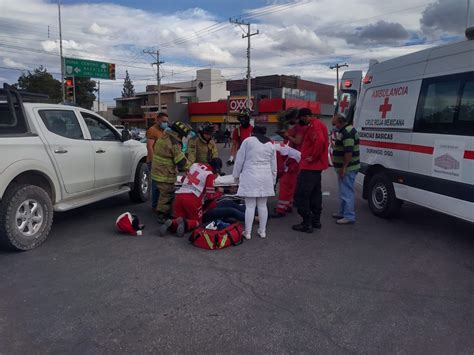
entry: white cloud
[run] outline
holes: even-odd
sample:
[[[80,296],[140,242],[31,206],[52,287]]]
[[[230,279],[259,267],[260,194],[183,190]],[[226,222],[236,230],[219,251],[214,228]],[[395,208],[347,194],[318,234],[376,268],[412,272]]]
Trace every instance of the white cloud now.
[[[94,22],[88,29],[90,33],[100,35],[105,35],[109,33],[110,31],[107,27],[103,27]]]
[[[427,0],[400,0],[384,3],[379,0],[295,0],[295,6],[252,19],[252,31],[259,29],[261,33],[257,36],[252,37],[252,75],[291,74],[334,84],[335,73],[328,68],[329,64],[346,60],[352,69],[365,69],[370,58],[385,59],[418,50],[424,46],[403,46],[406,35],[422,37],[421,19]],[[222,69],[223,74],[237,78],[245,75],[247,41],[243,39],[241,28],[226,22],[218,24],[217,15],[198,8],[174,13],[155,13],[109,3],[90,3],[62,4],[63,30],[63,48],[66,56],[106,61],[117,64],[117,78],[123,78],[127,68],[138,92],[144,90],[146,84],[155,83],[156,75],[150,64],[154,59],[142,53],[143,49],[159,48],[165,73],[183,73],[172,77],[168,75],[169,80],[189,80],[196,73],[191,69],[212,64]],[[33,69],[39,65],[43,65],[57,76],[60,70],[57,13],[57,3],[46,0],[22,0],[21,8],[14,1],[0,0],[1,15],[0,20],[0,61],[14,63],[16,68]],[[123,79],[115,81],[103,81],[104,92],[111,97],[119,95]],[[0,76],[16,81],[18,72],[0,69]],[[377,31],[382,27],[390,27],[392,35],[396,41],[387,41],[389,35]],[[355,40],[359,39],[357,46],[348,46],[346,39],[351,37]],[[425,27],[435,22],[428,22],[428,16],[432,11],[424,14]],[[342,39],[339,33],[348,33]],[[8,48],[7,45],[25,48]],[[385,26],[379,25],[382,19]]]
[[[4,58],[3,61],[4,65],[11,68],[22,69],[26,69],[27,67],[23,64],[15,61],[9,58]]]

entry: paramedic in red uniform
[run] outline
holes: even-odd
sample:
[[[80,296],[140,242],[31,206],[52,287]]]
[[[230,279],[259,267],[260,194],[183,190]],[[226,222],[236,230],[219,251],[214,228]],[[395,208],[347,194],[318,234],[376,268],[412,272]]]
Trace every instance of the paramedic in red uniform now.
[[[277,205],[274,212],[271,216],[271,218],[281,218],[292,211],[294,195],[295,195],[297,180],[299,172],[299,162],[289,157],[279,157],[279,163],[283,164],[279,182],[279,191]],[[291,148],[301,151],[302,144],[306,130],[306,125],[299,124],[296,120],[299,118],[299,114],[295,121],[291,122],[290,128],[287,131],[285,137],[285,144],[287,141]]]
[[[300,171],[297,182],[297,188],[295,200],[299,213],[303,220],[301,224],[295,225],[291,228],[294,230],[308,233],[312,233],[314,228],[321,229],[321,224],[320,219],[322,208],[321,173],[328,168],[328,131],[325,124],[316,118],[312,118],[312,113],[310,109],[306,108],[302,108],[298,114],[301,124],[306,125],[307,129],[301,148],[301,152]]]
[[[222,191],[216,191],[215,184],[215,179],[219,174],[222,167],[222,162],[220,158],[214,158],[208,164],[200,163],[193,163],[184,178],[182,186],[176,191],[173,209],[173,218],[166,221],[160,229],[160,235],[165,235],[169,230],[176,233],[178,237],[182,237],[186,231],[190,231],[196,228],[202,223],[203,211],[203,204],[208,208],[216,207],[216,199],[222,195]]]
[[[240,123],[239,127],[234,129],[232,135],[232,142],[231,151],[229,159],[226,163],[229,166],[234,164],[234,160],[236,156],[238,150],[245,139],[251,136],[254,127],[250,123],[250,111],[241,111],[238,117]]]

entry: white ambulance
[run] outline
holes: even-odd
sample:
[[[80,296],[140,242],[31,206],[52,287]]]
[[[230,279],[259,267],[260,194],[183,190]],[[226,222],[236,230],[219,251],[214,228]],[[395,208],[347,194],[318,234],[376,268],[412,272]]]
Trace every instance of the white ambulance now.
[[[379,63],[372,62],[366,75],[355,107],[354,122],[360,134],[361,171],[357,178],[363,187],[363,197],[367,199],[372,213],[382,217],[389,217],[396,213],[404,200],[469,221],[474,223],[474,40],[467,40],[461,42],[428,49]],[[340,101],[346,96],[348,101],[354,100],[353,96],[345,93]]]

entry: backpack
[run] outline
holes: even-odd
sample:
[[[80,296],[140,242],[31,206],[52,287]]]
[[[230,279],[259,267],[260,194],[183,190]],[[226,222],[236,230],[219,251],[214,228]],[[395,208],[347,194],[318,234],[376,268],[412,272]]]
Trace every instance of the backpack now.
[[[205,227],[201,226],[194,230],[189,239],[192,244],[197,247],[205,249],[212,250],[222,249],[231,246],[235,246],[239,245],[243,243],[243,227],[238,221],[221,230],[217,230],[207,229]]]

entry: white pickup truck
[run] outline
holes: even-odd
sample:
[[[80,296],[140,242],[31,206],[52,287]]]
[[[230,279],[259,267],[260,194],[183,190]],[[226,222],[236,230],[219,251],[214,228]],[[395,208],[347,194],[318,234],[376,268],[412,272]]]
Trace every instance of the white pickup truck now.
[[[0,247],[16,250],[27,250],[35,248],[45,241],[51,228],[54,212],[66,211],[124,193],[129,193],[132,202],[144,202],[150,197],[150,177],[146,162],[147,151],[144,144],[129,139],[127,130],[121,134],[107,121],[93,112],[77,107],[53,104],[33,103],[23,103],[21,96],[16,90],[5,84],[0,91]]]

